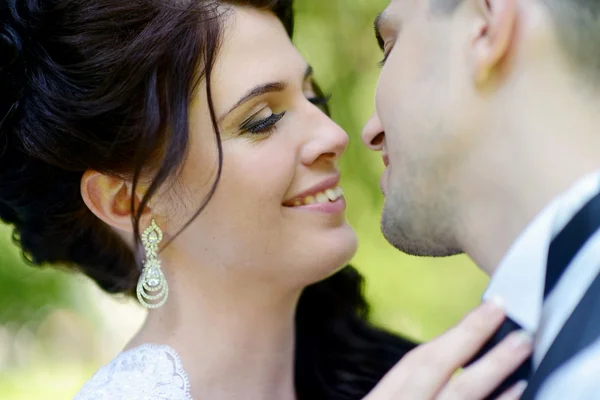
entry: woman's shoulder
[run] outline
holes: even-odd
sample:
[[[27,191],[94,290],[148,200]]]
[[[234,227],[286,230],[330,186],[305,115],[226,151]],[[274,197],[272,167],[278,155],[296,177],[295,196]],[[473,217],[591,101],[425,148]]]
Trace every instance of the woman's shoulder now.
[[[165,400],[191,400],[189,380],[183,368],[180,358],[174,349],[165,345],[144,344],[120,354],[109,364],[98,370],[75,397],[74,400],[144,400],[148,399]]]

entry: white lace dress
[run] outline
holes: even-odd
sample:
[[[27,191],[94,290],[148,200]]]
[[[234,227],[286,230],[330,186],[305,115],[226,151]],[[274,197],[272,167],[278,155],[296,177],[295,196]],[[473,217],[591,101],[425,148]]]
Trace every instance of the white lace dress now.
[[[79,393],[75,396],[74,400],[192,400],[188,377],[183,368],[180,358],[174,349],[165,345],[156,345],[146,344],[124,352],[118,355],[110,364],[103,367],[85,384]]]

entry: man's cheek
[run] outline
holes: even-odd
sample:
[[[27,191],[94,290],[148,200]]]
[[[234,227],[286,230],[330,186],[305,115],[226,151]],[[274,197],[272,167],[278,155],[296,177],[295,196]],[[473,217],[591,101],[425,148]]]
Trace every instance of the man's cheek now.
[[[376,107],[381,121],[385,128],[386,121],[393,115],[394,104],[397,100],[390,89],[390,85],[386,83],[386,79],[382,79],[379,84],[376,95]]]
[[[378,111],[382,126],[385,132],[394,127],[393,126],[398,121],[396,121],[398,109],[398,99],[387,89],[380,97],[381,101],[379,102]]]

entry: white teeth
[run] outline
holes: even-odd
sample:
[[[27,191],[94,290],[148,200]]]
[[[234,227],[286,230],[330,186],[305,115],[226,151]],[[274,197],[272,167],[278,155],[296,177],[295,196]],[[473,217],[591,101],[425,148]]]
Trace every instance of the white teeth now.
[[[325,192],[326,195],[329,200],[334,201],[339,197],[337,194],[336,190],[332,189],[327,189]]]
[[[296,207],[304,205],[309,205],[317,203],[324,203],[333,202],[343,196],[343,192],[342,188],[338,186],[334,188],[328,189],[323,192],[320,192],[314,195],[299,199],[294,200],[292,204],[295,208]]]
[[[318,203],[328,203],[329,201],[329,200],[328,196],[324,193],[319,193],[316,195],[316,199]]]

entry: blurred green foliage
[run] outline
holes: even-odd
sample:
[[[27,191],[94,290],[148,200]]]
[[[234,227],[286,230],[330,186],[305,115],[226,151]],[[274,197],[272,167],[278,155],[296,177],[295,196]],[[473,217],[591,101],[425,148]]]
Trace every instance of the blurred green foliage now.
[[[12,229],[5,225],[0,225],[0,294],[0,325],[11,324],[26,324],[40,322],[51,309],[62,307],[70,307],[73,303],[73,289],[70,280],[65,278],[64,273],[48,268],[31,267],[25,263],[20,251],[11,241]]]
[[[374,109],[374,94],[379,71],[377,65],[381,55],[373,34],[372,21],[377,14],[387,6],[389,0],[296,0],[297,17],[295,42],[304,56],[313,67],[318,80],[325,91],[332,94],[331,106],[333,118],[350,134],[351,142],[342,162],[343,184],[348,200],[348,218],[358,232],[360,248],[353,262],[367,277],[367,294],[372,305],[374,321],[418,340],[427,340],[451,326],[468,310],[476,305],[488,279],[464,256],[442,259],[415,258],[401,254],[390,246],[379,232],[379,217],[383,201],[378,184],[383,167],[380,156],[365,150],[360,140],[361,128]],[[78,280],[59,271],[29,267],[25,264],[10,239],[10,229],[0,226],[0,325],[27,323],[43,319],[47,310],[57,307],[67,307],[89,313],[93,308],[77,295]],[[29,399],[31,394],[18,396],[15,387],[0,375],[0,398]],[[57,371],[45,373],[38,368],[35,373],[38,387],[45,386],[44,382],[56,382]],[[45,390],[45,398],[65,398],[66,389],[61,385],[62,390]],[[70,373],[74,387],[80,386],[80,375]],[[30,375],[22,374],[16,379],[30,380]]]

